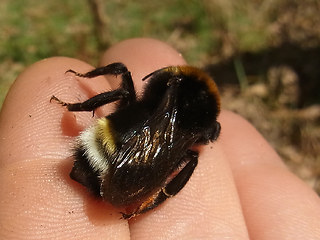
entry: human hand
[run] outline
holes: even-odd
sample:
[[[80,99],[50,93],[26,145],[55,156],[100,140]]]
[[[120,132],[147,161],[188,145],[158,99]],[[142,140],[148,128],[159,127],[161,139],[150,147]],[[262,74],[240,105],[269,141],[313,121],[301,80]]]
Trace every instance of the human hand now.
[[[320,239],[320,202],[318,196],[300,180],[287,170],[279,157],[269,145],[251,125],[239,116],[223,110],[219,118],[222,128],[220,137],[217,141],[202,148],[200,152],[199,163],[187,185],[174,197],[168,200],[154,210],[128,221],[120,219],[120,210],[93,198],[85,188],[68,177],[73,163],[71,150],[75,135],[95,121],[90,112],[71,113],[58,104],[48,103],[53,94],[67,102],[79,102],[111,88],[116,88],[120,80],[113,77],[88,79],[75,78],[72,74],[65,74],[66,70],[73,69],[79,72],[85,72],[94,68],[78,60],[60,57],[47,59],[34,64],[21,74],[11,89],[4,104],[0,118],[0,239],[148,239],[269,239]],[[142,77],[156,69],[166,66],[186,64],[183,58],[166,44],[151,39],[131,39],[115,45],[102,56],[101,65],[119,61],[124,63],[132,73],[136,89],[141,90],[143,84]],[[107,105],[96,111],[94,114],[101,117],[112,111],[112,105]]]

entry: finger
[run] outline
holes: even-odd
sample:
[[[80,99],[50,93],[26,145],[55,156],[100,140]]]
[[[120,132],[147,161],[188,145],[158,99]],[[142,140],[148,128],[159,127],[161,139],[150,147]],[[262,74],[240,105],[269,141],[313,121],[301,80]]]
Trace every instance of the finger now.
[[[155,209],[130,221],[130,227],[132,239],[222,239],[228,237],[231,239],[247,239],[248,236],[241,210],[240,204],[228,161],[225,155],[219,140],[215,143],[204,147],[200,153],[199,164],[196,169],[190,180],[182,191]],[[105,65],[116,61],[120,61],[126,64],[132,73],[136,86],[140,90],[143,85],[140,79],[147,74],[157,69],[171,65],[180,65],[185,63],[180,54],[167,45],[158,41],[147,39],[135,39],[120,43],[107,51],[102,60],[100,65]],[[225,124],[222,121],[222,130]]]
[[[37,63],[31,66],[20,75],[12,87],[5,101],[0,117],[0,162],[1,166],[0,177],[0,239],[73,239],[129,239],[128,227],[126,221],[119,221],[119,212],[112,207],[94,200],[80,185],[70,180],[69,175],[72,166],[71,149],[76,135],[93,121],[92,113],[69,113],[60,105],[54,102],[50,103],[50,97],[54,94],[62,100],[69,102],[83,101],[98,91],[109,87],[104,78],[98,78],[93,81],[78,79],[73,75],[64,73],[70,68],[83,72],[90,70],[91,66],[77,60],[66,58],[51,58]]]
[[[66,58],[52,58],[36,63],[23,72],[18,78],[8,94],[2,109],[0,120],[0,133],[1,159],[2,163],[17,161],[38,157],[57,157],[64,158],[70,156],[70,147],[71,139],[66,137],[76,136],[80,130],[84,128],[94,120],[91,112],[69,113],[62,107],[54,102],[50,103],[51,96],[55,95],[65,102],[76,102],[83,101],[101,91],[109,88],[105,78],[101,77],[94,79],[80,79],[71,74],[64,74],[70,68],[80,71],[89,71],[92,67],[79,61]]]
[[[310,188],[294,175],[288,171],[278,156],[265,140],[258,134],[256,130],[245,121],[232,113],[223,114],[221,121],[225,123],[224,133],[221,140],[225,153],[230,161],[239,193],[249,232],[252,239],[320,239],[320,204],[319,197]]]

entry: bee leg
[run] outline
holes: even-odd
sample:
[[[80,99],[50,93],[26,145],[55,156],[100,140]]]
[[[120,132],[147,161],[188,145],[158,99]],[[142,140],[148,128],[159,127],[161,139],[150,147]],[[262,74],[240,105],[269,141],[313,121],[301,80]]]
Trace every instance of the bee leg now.
[[[122,98],[120,102],[120,106],[123,106],[135,101],[136,101],[136,93],[134,87],[133,81],[130,73],[125,65],[121,63],[113,63],[106,66],[100,67],[99,67],[93,70],[83,74],[70,69],[65,73],[69,72],[73,73],[77,76],[87,78],[92,78],[103,75],[114,75],[116,76],[121,74],[122,75],[122,79],[121,88],[127,92],[129,93],[124,97],[126,98]]]
[[[67,103],[62,101],[56,97],[54,96],[51,97],[50,102],[53,100],[62,105],[62,106],[66,106],[69,111],[93,111],[99,107],[106,104],[125,98],[129,93],[126,91],[122,89],[118,89],[109,92],[105,92],[97,95],[83,102],[75,103]]]
[[[166,185],[141,204],[135,211],[129,214],[122,213],[122,217],[125,219],[129,219],[133,217],[137,216],[150,210],[156,207],[169,198],[175,195],[183,188],[190,178],[198,162],[198,153],[192,150],[188,150],[185,157],[182,160],[182,162],[187,162],[183,169]]]
[[[127,67],[124,64],[120,63],[114,63],[107,65],[108,66],[99,67],[93,70],[83,74],[81,73],[79,73],[71,69],[67,70],[66,73],[70,72],[76,75],[77,76],[87,78],[92,78],[103,75],[119,75],[124,73],[128,71]]]
[[[126,72],[122,74],[122,79],[121,88],[128,92],[127,96],[125,98],[121,99],[119,104],[119,108],[126,106],[136,101],[137,100],[136,96],[136,92],[134,86],[131,74],[129,71]]]

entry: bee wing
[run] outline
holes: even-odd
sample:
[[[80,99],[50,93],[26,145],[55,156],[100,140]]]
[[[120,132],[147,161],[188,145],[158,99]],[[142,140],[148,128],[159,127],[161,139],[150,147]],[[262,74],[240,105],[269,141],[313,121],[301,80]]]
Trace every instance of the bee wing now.
[[[119,203],[123,204],[131,202],[131,199],[136,200],[143,196],[150,194],[158,186],[160,187],[167,177],[167,172],[169,172],[172,167],[167,165],[167,163],[170,158],[170,150],[165,139],[164,127],[168,124],[161,123],[157,125],[157,127],[154,131],[152,123],[149,122],[144,124],[140,131],[139,131],[127,138],[118,152],[112,156],[115,158],[112,160],[113,164],[111,164],[113,168],[109,174],[110,178],[105,180],[102,185],[104,196],[106,198],[112,197]],[[164,171],[164,165],[166,169]]]
[[[109,173],[110,178],[106,179],[102,184],[104,198],[109,199],[120,204],[128,204],[143,198],[162,186],[170,175],[179,165],[185,154],[186,149],[190,146],[190,141],[196,141],[190,134],[182,132],[177,128],[176,117],[177,112],[175,108],[170,112],[158,112],[151,118],[144,123],[140,128],[133,131],[124,141],[119,151],[113,157],[112,164],[113,168],[112,173]]]

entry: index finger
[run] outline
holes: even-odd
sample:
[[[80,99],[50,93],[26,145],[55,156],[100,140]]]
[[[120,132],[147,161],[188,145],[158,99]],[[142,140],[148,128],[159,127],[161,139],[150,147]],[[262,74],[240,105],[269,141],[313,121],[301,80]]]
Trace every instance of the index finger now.
[[[87,71],[93,67],[78,60],[60,57],[43,60],[27,68],[18,78],[12,87],[3,106],[0,118],[0,162],[1,166],[0,177],[0,239],[30,239],[104,239],[107,235],[109,239],[129,239],[129,233],[127,221],[119,221],[120,216],[117,210],[92,198],[80,185],[70,180],[69,175],[72,165],[72,149],[74,138],[79,132],[93,121],[92,113],[70,113],[60,105],[49,101],[53,94],[68,102],[74,102],[84,100],[102,89],[109,89],[108,84],[103,77],[97,78],[94,82],[79,80],[73,76],[64,72],[70,68],[81,71]]]

